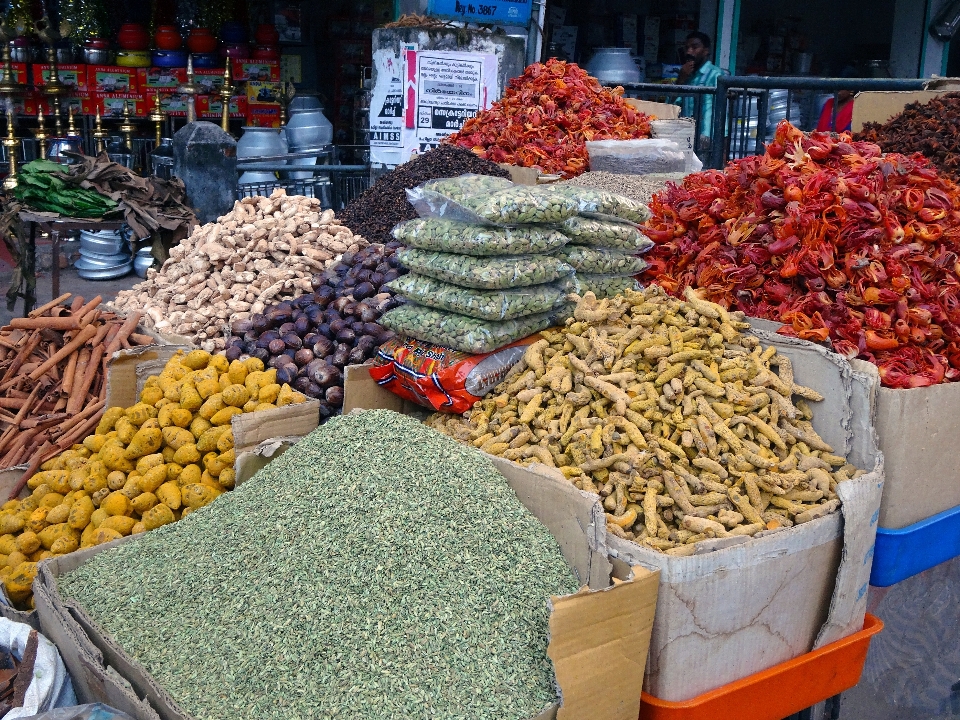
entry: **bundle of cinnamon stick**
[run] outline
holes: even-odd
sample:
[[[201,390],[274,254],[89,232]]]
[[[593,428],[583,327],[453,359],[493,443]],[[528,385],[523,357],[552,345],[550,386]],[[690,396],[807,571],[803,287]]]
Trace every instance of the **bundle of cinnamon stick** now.
[[[134,312],[125,319],[100,309],[101,296],[85,302],[84,298],[67,293],[0,328],[0,469],[26,462],[30,465],[24,476],[29,477],[47,460],[77,443],[94,431],[104,410],[106,390],[106,363],[113,353],[121,349],[155,343],[151,337],[135,333],[142,315]]]

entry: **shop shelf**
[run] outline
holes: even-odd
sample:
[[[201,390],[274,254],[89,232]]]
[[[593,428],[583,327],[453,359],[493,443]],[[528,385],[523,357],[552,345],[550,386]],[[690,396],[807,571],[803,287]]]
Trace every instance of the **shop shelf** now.
[[[902,529],[878,529],[870,580],[872,586],[887,587],[960,555],[960,505]]]
[[[871,638],[883,628],[883,622],[868,613],[861,631],[819,649],[686,701],[668,702],[643,693],[638,720],[780,720],[829,698],[856,685],[860,679]]]

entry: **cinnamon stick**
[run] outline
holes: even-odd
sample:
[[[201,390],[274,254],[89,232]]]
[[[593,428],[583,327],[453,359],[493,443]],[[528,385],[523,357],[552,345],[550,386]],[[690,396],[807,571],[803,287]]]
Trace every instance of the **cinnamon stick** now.
[[[112,341],[107,345],[106,354],[108,357],[121,348],[123,340],[129,337],[129,335],[135,331],[142,317],[142,312],[136,311],[130,314],[125,321]]]
[[[78,335],[63,347],[54,355],[33,371],[28,377],[32,380],[37,380],[51,367],[68,356],[72,352],[76,351],[95,335],[97,330],[94,326],[88,326],[79,331]]]
[[[43,315],[59,305],[71,297],[71,293],[65,293],[59,297],[54,299],[47,303],[36,308],[28,313],[28,317],[33,318]]]
[[[157,341],[148,335],[146,335],[135,333],[131,333],[130,338],[133,342],[140,346],[156,344]]]
[[[72,414],[78,412],[86,400],[87,395],[95,377],[100,369],[101,359],[104,353],[104,346],[100,344],[94,347],[87,361],[86,368],[83,378],[77,383],[75,379],[75,385],[70,395],[67,405],[67,412]]]
[[[10,379],[14,377],[25,361],[33,352],[42,339],[40,331],[35,331],[25,345],[21,348],[11,364],[0,380],[0,383],[7,383]],[[0,390],[6,389],[6,385],[0,385]]]
[[[43,316],[45,317],[27,318],[15,318],[11,319],[11,327],[17,329],[39,329],[74,330],[78,328],[80,319],[76,316],[65,316],[59,317]]]
[[[64,371],[61,383],[61,389],[63,393],[69,395],[72,387],[80,353],[73,353],[68,360],[67,366]]]

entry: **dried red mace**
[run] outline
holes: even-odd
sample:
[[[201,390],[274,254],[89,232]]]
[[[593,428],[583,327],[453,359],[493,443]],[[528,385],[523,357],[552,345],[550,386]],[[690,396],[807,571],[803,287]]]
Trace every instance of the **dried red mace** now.
[[[466,122],[459,132],[444,141],[470,149],[480,156],[494,162],[537,168],[546,174],[559,174],[569,178],[589,170],[585,141],[650,138],[650,117],[636,110],[623,100],[621,87],[610,90],[575,64],[551,59],[547,63],[530,65],[520,77],[512,79],[502,99]]]
[[[688,286],[702,289],[704,297],[752,316],[786,323],[780,333],[818,341],[829,340],[837,352],[877,364],[883,385],[896,388],[920,387],[960,379],[960,188],[918,155],[883,154],[875,143],[853,142],[848,134],[805,133],[783,121],[765,154],[731,162],[724,171],[707,171],[687,176],[681,185],[671,184],[650,203],[653,216],[645,231],[656,244],[648,257],[651,266],[644,277],[679,295]]]

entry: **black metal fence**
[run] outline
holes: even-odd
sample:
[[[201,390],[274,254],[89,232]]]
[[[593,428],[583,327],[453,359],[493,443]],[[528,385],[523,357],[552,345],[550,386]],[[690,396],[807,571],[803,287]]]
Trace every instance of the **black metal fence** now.
[[[724,75],[718,78],[717,88],[685,85],[668,85],[656,83],[629,83],[624,85],[624,97],[681,105],[687,99],[685,115],[693,117],[696,127],[694,149],[706,167],[720,169],[730,160],[764,152],[764,143],[771,139],[779,121],[787,119],[803,130],[814,130],[824,105],[830,98],[834,98],[831,128],[836,126],[837,95],[841,92],[923,90],[929,81],[921,79],[897,79],[735,76]],[[712,105],[712,113],[703,112],[708,98]],[[704,127],[704,121],[708,116],[711,127]]]
[[[700,128],[704,117],[704,102],[707,97],[714,105],[715,88],[701,86],[679,85],[668,85],[656,83],[627,83],[623,85],[625,97],[670,104],[683,104],[683,100],[692,100],[692,112],[690,116],[695,119],[697,131],[694,140],[694,152],[699,156],[707,152],[704,141],[706,134],[701,132]]]
[[[712,143],[709,157],[703,159],[706,166],[718,169],[723,167],[729,160],[763,152],[765,142],[769,140],[778,122],[786,118],[806,131],[815,129],[824,102],[830,97],[834,98],[831,127],[835,127],[836,118],[837,96],[840,92],[924,90],[928,81],[920,79],[781,77],[721,76],[718,80],[714,104],[712,137],[719,140]]]

